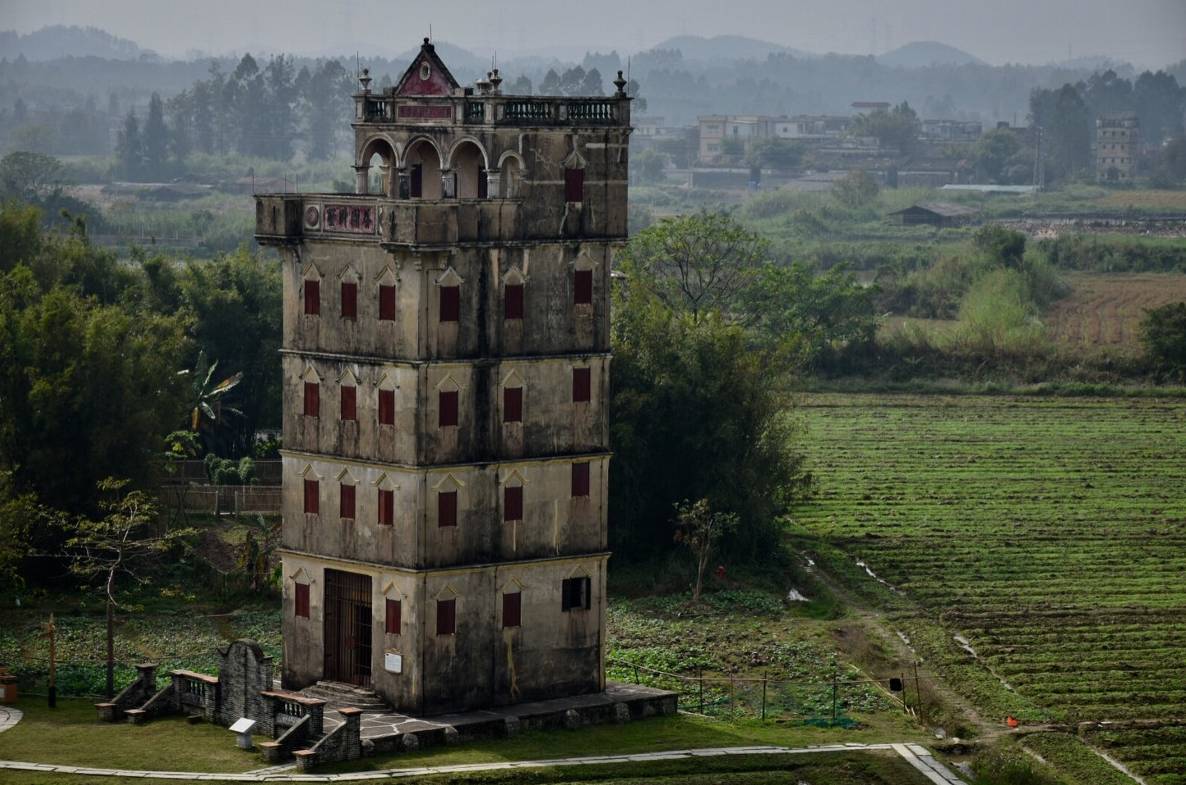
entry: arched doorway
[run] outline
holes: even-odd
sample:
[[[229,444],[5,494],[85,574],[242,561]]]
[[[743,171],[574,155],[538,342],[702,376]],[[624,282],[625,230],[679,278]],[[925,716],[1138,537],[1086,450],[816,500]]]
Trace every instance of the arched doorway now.
[[[500,162],[499,192],[500,198],[515,198],[519,196],[522,176],[522,161],[516,154],[506,154]]]
[[[364,147],[356,170],[359,174],[359,193],[393,195],[394,191],[392,181],[395,159],[395,153],[389,142],[381,138],[376,138],[368,142]]]
[[[441,167],[440,155],[434,145],[426,139],[419,139],[409,147],[405,156],[405,165],[409,182],[409,198],[438,199],[442,198]]]
[[[487,198],[488,194],[485,156],[481,148],[473,142],[468,140],[460,143],[454,148],[451,158],[452,169],[456,184],[456,196],[461,199],[470,199]]]

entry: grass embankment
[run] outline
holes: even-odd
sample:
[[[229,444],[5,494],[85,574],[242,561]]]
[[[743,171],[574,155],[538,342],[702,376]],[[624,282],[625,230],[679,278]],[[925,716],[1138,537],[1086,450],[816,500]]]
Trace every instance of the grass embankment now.
[[[44,698],[24,697],[15,705],[25,714],[17,725],[0,734],[0,759],[90,767],[164,771],[242,772],[267,765],[259,754],[236,749],[233,735],[223,728],[205,723],[190,725],[181,717],[162,718],[140,726],[123,723],[100,723],[92,701],[81,699],[59,699],[57,708],[49,709]],[[0,771],[0,782],[13,782],[14,772]]]
[[[1181,459],[1186,430],[1186,407],[1179,401],[1141,399],[812,396],[803,412],[809,427],[807,449],[820,487],[817,497],[794,514],[794,544],[886,611],[928,664],[995,721],[1011,714],[1029,722],[1143,718],[1168,722],[1179,715],[1186,696],[1186,585],[1181,578],[1186,572],[1186,464]],[[1159,749],[1156,731],[1147,730],[1114,739],[1109,752],[1158,785],[1181,782],[1162,768],[1178,759]]]

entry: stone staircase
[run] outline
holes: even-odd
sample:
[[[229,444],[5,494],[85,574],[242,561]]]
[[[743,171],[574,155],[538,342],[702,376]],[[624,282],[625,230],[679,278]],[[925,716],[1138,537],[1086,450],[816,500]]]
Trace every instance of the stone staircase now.
[[[392,712],[391,707],[375,692],[368,688],[334,681],[318,681],[317,683],[301,690],[302,695],[327,701],[327,710],[335,710],[345,707],[352,707],[367,712]]]

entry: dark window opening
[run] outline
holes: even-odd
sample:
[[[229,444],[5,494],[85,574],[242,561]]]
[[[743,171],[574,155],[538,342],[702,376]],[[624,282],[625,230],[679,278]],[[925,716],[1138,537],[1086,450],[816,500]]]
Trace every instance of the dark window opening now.
[[[379,489],[378,494],[378,521],[380,525],[391,526],[394,521],[394,490]]]
[[[303,618],[309,618],[310,614],[310,598],[309,585],[305,583],[295,583],[295,593],[294,597],[295,603],[295,616]]]
[[[574,304],[592,304],[593,280],[593,275],[592,270],[576,270],[574,273],[574,295],[573,300]]]
[[[438,492],[437,498],[438,502],[438,528],[454,527],[457,526],[457,514],[458,500],[456,491],[450,491],[448,492]]]
[[[436,635],[453,635],[456,631],[456,599],[437,600],[437,612]]]
[[[571,483],[571,493],[572,497],[588,497],[590,494],[590,463],[576,463],[572,464]]]
[[[379,290],[379,319],[382,321],[394,321],[396,318],[396,290],[394,285],[380,285]]]
[[[410,194],[411,198],[422,198],[423,192],[423,168],[421,164],[415,164],[411,167],[410,178]]]
[[[455,322],[459,321],[460,309],[459,286],[440,286],[440,322]]]
[[[565,198],[567,202],[583,202],[584,169],[565,169]]]
[[[504,387],[503,414],[504,422],[522,422],[523,387]]]
[[[320,298],[319,281],[313,280],[306,280],[304,283],[304,313],[308,315],[319,315],[320,311]]]
[[[357,283],[353,282],[342,282],[341,287],[341,318],[353,320],[357,318]]]
[[[339,514],[340,518],[353,520],[355,517],[355,486],[351,484],[340,483],[340,497]]]
[[[588,576],[563,579],[562,588],[562,611],[566,612],[574,610],[588,610],[591,606],[591,580]]]
[[[522,486],[506,486],[504,490],[504,521],[518,521],[523,519],[523,490]]]
[[[340,419],[343,421],[356,421],[356,414],[357,388],[353,386],[342,386],[340,389]]]
[[[400,634],[402,625],[402,606],[400,600],[386,599],[385,604],[385,633],[397,635]]]
[[[439,391],[439,427],[450,427],[458,425],[459,410],[458,401],[459,393],[456,391]]]
[[[395,415],[395,395],[394,390],[379,390],[378,413],[379,425],[394,425]]]
[[[520,320],[524,318],[524,286],[521,284],[506,284],[504,291],[504,318],[508,320]]]
[[[303,415],[310,417],[319,417],[319,384],[315,382],[305,382],[304,386]]]
[[[591,368],[574,368],[572,374],[572,398],[573,402],[587,402],[591,401]]]
[[[305,513],[315,515],[319,514],[319,484],[317,480],[305,479],[303,485],[303,508]]]
[[[480,167],[478,171],[477,194],[478,198],[482,199],[486,199],[489,195],[487,170]]]
[[[515,628],[521,626],[521,592],[510,592],[502,594],[502,628]]]

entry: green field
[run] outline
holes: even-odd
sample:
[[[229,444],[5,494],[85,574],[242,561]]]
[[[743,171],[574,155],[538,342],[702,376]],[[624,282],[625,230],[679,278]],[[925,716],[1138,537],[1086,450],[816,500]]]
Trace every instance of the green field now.
[[[927,663],[974,702],[985,719],[996,722],[1010,713],[1028,722],[1157,720],[1162,726],[1089,734],[1088,739],[1157,785],[1186,784],[1186,746],[1182,742],[1186,690],[1186,404],[1160,400],[847,395],[810,397],[802,410],[808,427],[807,451],[818,480],[817,497],[794,514],[795,545],[882,607]]]

